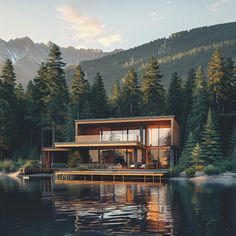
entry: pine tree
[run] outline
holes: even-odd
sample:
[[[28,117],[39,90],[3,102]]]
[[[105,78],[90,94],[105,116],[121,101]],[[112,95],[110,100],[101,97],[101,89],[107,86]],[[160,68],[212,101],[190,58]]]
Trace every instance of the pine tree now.
[[[180,163],[179,163],[182,168],[185,169],[189,167],[190,165],[191,167],[191,160],[192,160],[191,158],[192,152],[197,142],[196,138],[195,137],[192,132],[190,132],[186,141],[186,144],[185,144],[181,154]]]
[[[153,58],[151,58],[148,62],[143,72],[142,79],[141,89],[142,93],[142,105],[143,115],[159,115],[164,114],[165,110],[165,91],[163,86],[161,83],[161,79],[162,77],[157,60]]]
[[[7,151],[11,148],[12,138],[12,121],[13,120],[9,119],[9,114],[13,113],[12,112],[11,108],[8,102],[4,99],[0,97],[0,159],[2,160],[7,157],[9,157],[7,154],[7,156],[5,155]]]
[[[6,94],[5,100],[6,98],[10,105],[10,106],[14,107],[16,101],[15,98],[15,88],[16,84],[15,79],[16,78],[12,62],[8,58],[4,64],[2,71],[2,75],[1,76],[2,80],[2,84],[4,88],[5,96]]]
[[[181,141],[182,146],[184,144],[188,134],[189,134],[189,126],[190,124],[186,121],[189,121],[189,117],[193,106],[193,89],[195,81],[195,70],[192,68],[188,73],[188,75],[183,87],[183,93],[182,97],[183,97],[182,101],[183,111],[182,116],[183,116],[181,124],[181,137],[182,143]]]
[[[233,58],[227,58],[226,62],[225,60],[224,71],[224,78],[222,82],[222,91],[224,95],[224,99],[223,103],[225,112],[229,113],[234,112],[236,112],[236,68],[232,59]]]
[[[225,98],[223,90],[224,71],[224,59],[219,49],[213,53],[213,54],[208,64],[208,87],[212,105],[218,110],[216,111],[224,111],[223,105],[223,101]]]
[[[231,137],[230,138],[228,144],[229,144],[228,146],[227,157],[230,159],[232,156],[234,149],[234,148],[236,145],[236,126],[234,126]]]
[[[109,103],[111,111],[112,118],[113,117],[120,117],[122,113],[121,114],[121,109],[122,105],[121,102],[122,98],[120,85],[118,80],[116,80],[113,85],[112,89],[111,90],[111,94],[109,98]]]
[[[70,98],[71,102],[71,106],[72,118],[73,120],[81,118],[85,118],[83,116],[84,112],[85,114],[84,109],[86,109],[85,105],[87,102],[87,106],[89,102],[90,103],[89,99],[90,87],[88,80],[85,79],[85,74],[81,68],[81,67],[82,66],[78,65],[75,70],[74,76],[72,80],[72,89]]]
[[[122,116],[136,116],[140,114],[140,95],[138,81],[136,71],[135,73],[134,68],[131,68],[127,73],[123,80],[122,95]]]
[[[50,127],[55,127],[56,140],[63,140],[63,135],[65,131],[65,125],[68,109],[68,100],[69,102],[68,94],[68,90],[65,79],[64,72],[63,67],[64,69],[65,64],[62,60],[61,54],[59,46],[52,44],[50,50],[46,64],[45,63],[46,69],[46,96],[43,96],[43,100],[46,110],[43,117],[44,124]]]
[[[100,73],[97,73],[94,79],[94,82],[91,89],[91,101],[93,117],[96,118],[103,118],[108,116],[109,114],[108,104],[108,100],[102,77],[101,77]]]
[[[177,72],[174,72],[171,79],[170,85],[168,90],[167,105],[168,108],[167,109],[169,114],[174,114],[177,119],[180,123],[182,128],[183,109],[183,90],[182,81]]]
[[[11,157],[13,152],[14,146],[14,131],[17,130],[16,121],[16,102],[17,104],[15,93],[15,85],[16,87],[14,69],[11,61],[8,59],[4,64],[0,81],[0,140],[1,152],[1,156],[6,155],[7,158]]]
[[[235,173],[236,171],[236,144],[235,146],[232,153],[232,168]]]
[[[196,72],[196,76],[193,89],[193,97],[192,99],[193,103],[191,112],[189,116],[188,124],[189,132],[193,132],[192,133],[197,142],[200,141],[201,134],[203,125],[206,119],[207,113],[207,101],[206,84],[205,79],[202,68],[200,67],[199,66]]]
[[[202,155],[201,153],[202,160],[203,160],[208,164],[219,164],[221,160],[222,162],[223,156],[220,143],[220,135],[218,127],[218,122],[215,114],[209,109],[206,123],[203,130],[201,146],[202,150]]]
[[[204,164],[204,162],[201,158],[201,148],[198,142],[195,147],[193,149],[191,155],[191,161],[192,165],[197,166],[200,164]]]

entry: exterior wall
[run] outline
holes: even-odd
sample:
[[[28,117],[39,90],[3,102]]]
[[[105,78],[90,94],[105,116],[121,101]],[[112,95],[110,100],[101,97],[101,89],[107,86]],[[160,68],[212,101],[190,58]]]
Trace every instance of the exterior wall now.
[[[125,120],[118,123],[115,118],[113,123],[112,118],[108,121],[104,120],[93,120],[88,122],[84,121],[80,123],[80,121],[76,121],[76,132],[75,141],[79,143],[89,143],[103,141],[108,143],[114,141],[109,139],[101,140],[101,134],[107,135],[110,131],[111,137],[116,134],[117,136],[115,141],[120,141],[124,142],[129,141],[129,132],[134,135],[139,134],[139,140],[143,145],[142,149],[132,148],[132,158],[127,157],[126,153],[127,167],[131,162],[140,163],[140,162],[155,166],[158,168],[167,168],[176,164],[178,158],[177,155],[180,144],[180,127],[174,118],[164,119],[146,120],[142,121],[141,117],[139,120],[135,119],[128,122]],[[97,149],[95,150],[89,150],[89,153],[93,162],[99,163],[101,159],[101,152]],[[119,135],[127,135],[127,139],[119,140]],[[118,149],[117,146],[112,146],[106,150],[113,150]],[[151,141],[151,137],[156,137],[155,142]],[[154,132],[153,135],[149,133]]]

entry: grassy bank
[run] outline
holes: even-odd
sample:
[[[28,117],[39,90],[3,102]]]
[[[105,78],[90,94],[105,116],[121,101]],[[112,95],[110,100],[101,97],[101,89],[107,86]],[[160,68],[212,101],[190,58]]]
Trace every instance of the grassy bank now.
[[[14,160],[4,159],[6,160],[0,161],[0,172],[2,171],[10,173],[8,172],[14,172],[19,170],[19,168],[23,166],[26,162],[27,161],[22,159]]]

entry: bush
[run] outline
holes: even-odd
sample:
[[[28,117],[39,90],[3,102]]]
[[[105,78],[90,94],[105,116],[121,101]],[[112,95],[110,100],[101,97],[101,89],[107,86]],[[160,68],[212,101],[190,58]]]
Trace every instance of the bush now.
[[[34,169],[40,168],[41,167],[39,161],[37,160],[29,160],[21,167],[25,168]]]
[[[194,167],[190,167],[186,169],[185,172],[187,177],[189,178],[194,177],[195,173],[196,173],[196,169]]]
[[[222,169],[216,166],[211,165],[207,165],[203,170],[207,175],[213,175],[222,173]]]
[[[13,161],[11,160],[7,159],[0,162],[0,171],[10,172],[14,172],[18,170],[21,166],[22,162],[20,160],[18,161]]]
[[[181,168],[178,166],[174,166],[176,167],[173,167],[169,169],[169,173],[170,177],[178,177],[180,172],[181,172]]]
[[[203,171],[204,167],[203,165],[196,165],[195,169],[197,170],[195,171]]]
[[[69,155],[68,166],[70,168],[72,168],[77,167],[80,161],[80,153],[77,151],[74,152]]]

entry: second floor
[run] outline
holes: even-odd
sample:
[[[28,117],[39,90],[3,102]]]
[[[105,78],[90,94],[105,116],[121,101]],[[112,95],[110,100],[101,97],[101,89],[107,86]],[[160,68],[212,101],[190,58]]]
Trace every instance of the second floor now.
[[[120,118],[95,119],[81,120],[75,120],[75,142],[80,143],[116,143],[139,142],[141,145],[158,147],[163,146],[169,146],[173,145],[179,148],[180,142],[180,129],[178,124],[174,117],[175,116],[152,116],[148,117],[142,117]]]

